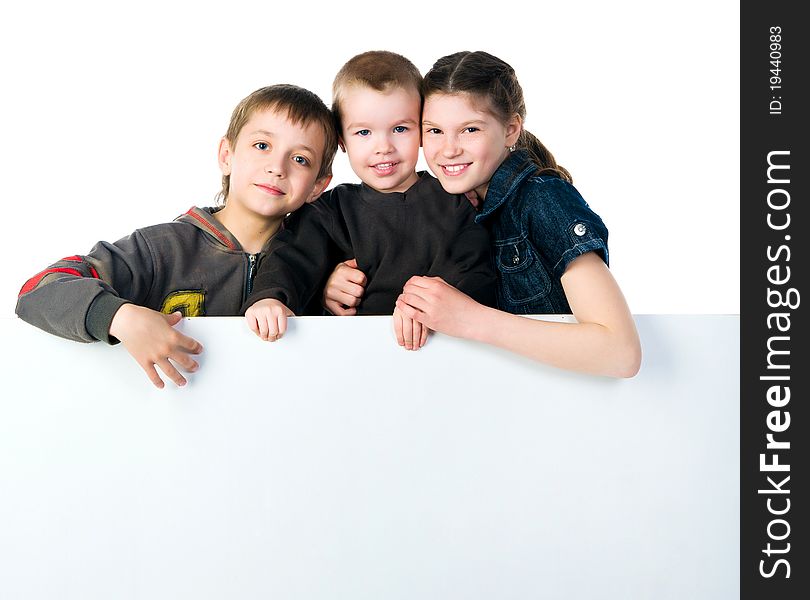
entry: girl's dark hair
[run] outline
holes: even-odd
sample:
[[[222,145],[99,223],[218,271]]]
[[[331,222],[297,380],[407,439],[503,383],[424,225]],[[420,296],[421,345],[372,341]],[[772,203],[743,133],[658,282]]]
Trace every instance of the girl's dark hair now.
[[[501,59],[482,51],[462,51],[438,59],[423,79],[423,96],[426,100],[431,94],[469,94],[482,101],[489,112],[505,126],[516,113],[525,122],[526,110],[523,92],[513,68]],[[531,160],[538,166],[538,174],[552,174],[571,183],[572,178],[569,172],[557,163],[550,151],[532,134],[522,128],[516,146],[527,150]]]

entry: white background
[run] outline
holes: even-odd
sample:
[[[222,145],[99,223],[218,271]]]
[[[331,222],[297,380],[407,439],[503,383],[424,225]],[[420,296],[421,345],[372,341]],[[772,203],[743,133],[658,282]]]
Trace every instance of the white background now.
[[[674,6],[637,2],[464,2],[322,3],[263,1],[259,2],[141,2],[124,5],[88,1],[16,3],[3,11],[0,45],[3,93],[0,97],[0,145],[6,238],[0,316],[11,316],[19,287],[30,276],[58,258],[88,251],[97,239],[116,240],[136,228],[172,219],[192,205],[210,206],[221,182],[214,155],[235,103],[256,88],[286,81],[312,89],[329,104],[332,77],[347,58],[368,49],[386,49],[406,54],[424,73],[438,57],[463,49],[484,49],[514,66],[526,92],[527,125],[574,175],[575,185],[610,228],[611,267],[635,313],[738,313],[739,305],[739,5],[732,1],[685,1]],[[356,181],[344,154],[335,163],[335,182]]]

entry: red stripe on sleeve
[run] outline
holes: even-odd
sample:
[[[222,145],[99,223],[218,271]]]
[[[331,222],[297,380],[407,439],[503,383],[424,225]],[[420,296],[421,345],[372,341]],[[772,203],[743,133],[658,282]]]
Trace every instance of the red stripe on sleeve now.
[[[75,256],[66,257],[62,259],[62,261],[77,262],[84,264],[90,269],[91,274],[94,278],[99,279],[100,277],[96,269],[92,265],[87,262],[80,256],[74,255]]]
[[[53,273],[63,273],[73,275],[79,277],[83,277],[82,273],[76,269],[66,268],[50,268],[52,269],[47,269],[30,278],[22,287],[18,295],[18,297],[23,295],[33,290],[46,275]],[[96,274],[93,278],[99,278]]]

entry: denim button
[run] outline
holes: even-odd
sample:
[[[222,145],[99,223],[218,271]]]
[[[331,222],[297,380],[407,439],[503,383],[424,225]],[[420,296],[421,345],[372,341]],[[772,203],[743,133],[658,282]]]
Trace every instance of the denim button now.
[[[574,233],[578,236],[584,236],[587,231],[587,230],[586,226],[582,223],[577,223],[573,229]]]

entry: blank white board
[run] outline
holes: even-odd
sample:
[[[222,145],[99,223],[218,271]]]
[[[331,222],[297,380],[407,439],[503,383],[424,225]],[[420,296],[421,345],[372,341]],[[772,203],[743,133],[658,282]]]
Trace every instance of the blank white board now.
[[[155,390],[123,348],[75,343],[49,336],[15,319],[0,319],[4,392],[0,404],[0,599],[344,598],[348,599],[561,598],[731,599],[739,596],[739,316],[637,316],[644,352],[642,371],[632,380],[613,380],[558,371],[479,344],[434,335],[423,350],[408,353],[395,345],[387,317],[295,318],[285,339],[273,345],[256,339],[240,318],[186,319],[180,327],[205,345],[200,368],[186,388]]]

